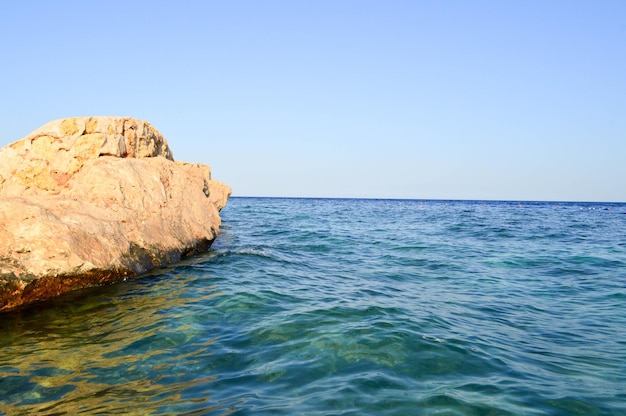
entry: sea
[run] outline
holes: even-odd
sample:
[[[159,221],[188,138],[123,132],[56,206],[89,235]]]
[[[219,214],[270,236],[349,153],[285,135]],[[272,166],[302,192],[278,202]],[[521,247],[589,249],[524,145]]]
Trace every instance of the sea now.
[[[233,197],[223,211],[221,233],[210,250],[169,267],[116,284],[77,291],[0,315],[0,415],[547,415],[626,415],[626,203],[272,198]]]

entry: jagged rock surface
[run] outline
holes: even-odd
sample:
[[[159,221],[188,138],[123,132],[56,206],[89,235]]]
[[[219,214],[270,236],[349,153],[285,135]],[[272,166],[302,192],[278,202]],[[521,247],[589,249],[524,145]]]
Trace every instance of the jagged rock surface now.
[[[211,179],[209,166],[175,161],[165,138],[147,122],[121,117],[80,117],[53,121],[36,130],[21,140],[0,149],[0,311],[40,299],[44,299],[73,289],[116,281],[177,261],[195,251],[208,249],[218,234],[220,223],[219,211],[224,207],[230,194],[230,187]]]

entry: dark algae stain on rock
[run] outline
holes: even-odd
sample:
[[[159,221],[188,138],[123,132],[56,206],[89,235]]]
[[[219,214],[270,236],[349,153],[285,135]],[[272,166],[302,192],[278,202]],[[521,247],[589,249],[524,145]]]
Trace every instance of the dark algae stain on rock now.
[[[35,280],[25,288],[22,298],[26,302],[48,298],[75,289],[101,285],[122,280],[127,277],[136,275],[128,270],[91,270],[79,275],[69,275],[50,277],[45,277]]]

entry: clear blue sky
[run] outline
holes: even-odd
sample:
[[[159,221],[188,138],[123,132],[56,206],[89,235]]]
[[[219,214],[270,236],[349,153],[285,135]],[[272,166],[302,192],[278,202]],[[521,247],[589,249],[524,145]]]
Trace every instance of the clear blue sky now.
[[[0,85],[0,147],[14,141],[52,119],[82,115],[126,115],[149,121],[166,136],[177,160],[210,164],[214,178],[230,184],[237,196],[377,197],[407,198],[626,201],[626,1],[526,1],[375,1],[357,0],[271,1],[12,1],[0,5]]]

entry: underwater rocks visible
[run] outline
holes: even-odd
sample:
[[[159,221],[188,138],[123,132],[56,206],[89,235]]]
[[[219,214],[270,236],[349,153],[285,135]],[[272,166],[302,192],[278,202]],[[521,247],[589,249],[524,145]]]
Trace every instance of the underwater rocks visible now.
[[[20,140],[0,149],[0,311],[83,287],[121,280],[179,260],[195,252],[208,249],[218,234],[220,223],[219,211],[224,207],[231,191],[228,185],[212,180],[209,166],[175,161],[165,138],[147,122],[121,117],[80,117],[57,120],[49,123]]]

